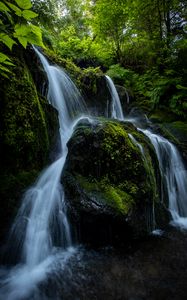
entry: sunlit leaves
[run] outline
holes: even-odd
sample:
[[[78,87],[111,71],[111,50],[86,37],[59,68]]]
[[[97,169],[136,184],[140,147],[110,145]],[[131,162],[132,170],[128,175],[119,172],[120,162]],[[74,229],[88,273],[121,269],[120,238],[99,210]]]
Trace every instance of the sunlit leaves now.
[[[37,17],[39,15],[34,12],[30,10],[25,10],[22,12],[22,16],[27,20],[30,20]]]
[[[18,39],[18,40],[22,45],[25,49],[28,43],[35,44],[39,46],[44,46],[42,40],[42,35],[39,27],[35,26],[31,24],[23,25],[25,24],[18,25],[20,24],[16,24],[15,28],[14,37]]]
[[[30,0],[15,0],[15,1],[20,8],[25,9],[30,9],[32,6],[32,4]]]
[[[42,36],[40,28],[31,24],[30,21],[38,16],[36,13],[31,10],[32,4],[30,0],[16,0],[12,1],[6,0],[4,2],[0,1],[0,11],[2,17],[0,21],[1,30],[0,35],[0,43],[12,50],[13,45],[17,44],[21,44],[25,48],[27,47],[28,43],[37,45],[44,46],[42,40]],[[0,70],[2,75],[6,77],[6,73],[11,72],[9,67],[13,65],[11,61],[8,56],[0,52]]]
[[[26,7],[30,7],[27,5],[23,6],[19,5],[20,7],[17,6],[11,3],[7,2],[6,2],[7,4],[14,12],[18,17],[22,17],[26,20],[30,20],[37,17],[39,15],[34,12],[28,9],[26,9]],[[25,8],[23,8],[24,6]]]
[[[15,5],[11,3],[7,2],[7,5],[14,11],[17,16],[21,17],[22,15],[22,10]]]
[[[7,6],[2,2],[0,0],[0,11],[7,12],[11,10],[7,7],[9,6]]]

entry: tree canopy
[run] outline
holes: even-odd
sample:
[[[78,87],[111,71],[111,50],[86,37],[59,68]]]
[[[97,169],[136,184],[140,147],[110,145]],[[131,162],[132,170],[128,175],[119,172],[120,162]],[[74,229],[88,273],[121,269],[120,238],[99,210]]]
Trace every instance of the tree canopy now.
[[[170,108],[181,115],[186,109],[187,55],[187,2],[182,0],[82,0],[0,0],[1,27],[0,38],[0,69],[5,76],[10,71],[12,63],[6,48],[10,50],[18,44],[26,48],[29,43],[45,47],[57,55],[73,60],[77,64],[83,62],[87,65],[99,66],[110,73],[113,78],[128,88],[133,90],[133,94],[140,98],[148,99],[150,107],[155,107],[168,98]]]

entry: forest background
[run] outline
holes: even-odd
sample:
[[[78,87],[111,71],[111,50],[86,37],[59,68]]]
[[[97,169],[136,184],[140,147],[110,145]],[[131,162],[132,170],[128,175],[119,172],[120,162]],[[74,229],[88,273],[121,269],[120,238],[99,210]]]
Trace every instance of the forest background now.
[[[172,0],[97,0],[93,1],[83,0],[45,0],[41,1],[20,0],[4,1],[0,2],[0,70],[3,77],[11,78],[11,74],[16,66],[10,60],[17,48],[27,48],[29,44],[35,44],[44,48],[46,54],[69,60],[83,69],[91,68],[98,72],[99,67],[103,72],[107,72],[117,84],[124,85],[132,98],[138,99],[141,107],[148,111],[165,108],[168,118],[176,117],[182,119],[186,119],[187,105],[187,24],[186,20],[187,12],[187,6],[186,1]]]

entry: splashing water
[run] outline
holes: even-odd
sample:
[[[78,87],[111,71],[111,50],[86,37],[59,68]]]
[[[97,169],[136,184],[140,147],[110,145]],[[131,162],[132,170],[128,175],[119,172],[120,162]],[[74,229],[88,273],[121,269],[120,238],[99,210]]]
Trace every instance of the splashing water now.
[[[54,257],[56,257],[55,245],[61,246],[64,251],[63,257],[64,261],[68,260],[70,256],[74,254],[75,250],[72,246],[70,227],[67,218],[63,187],[60,182],[63,169],[68,151],[67,148],[67,143],[71,136],[77,123],[84,118],[84,114],[86,110],[84,102],[79,92],[71,80],[64,71],[57,67],[51,66],[43,55],[36,49],[35,50],[41,61],[48,78],[49,87],[48,94],[49,101],[58,111],[59,120],[60,150],[55,161],[49,167],[45,169],[36,182],[26,193],[16,219],[11,230],[11,234],[16,236],[16,241],[14,248],[14,252],[21,252],[21,260],[22,266],[18,266],[12,269],[3,280],[3,285],[0,291],[3,300],[18,300],[25,299],[36,287],[37,283],[45,278],[49,265],[53,263]],[[59,236],[54,237],[54,231]],[[19,237],[20,231],[22,233]]]

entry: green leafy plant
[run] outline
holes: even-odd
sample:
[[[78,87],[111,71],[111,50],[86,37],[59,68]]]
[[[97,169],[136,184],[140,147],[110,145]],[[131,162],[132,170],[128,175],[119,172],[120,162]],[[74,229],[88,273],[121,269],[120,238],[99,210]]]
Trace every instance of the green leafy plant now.
[[[38,15],[30,9],[32,8],[32,4],[30,0],[22,0],[6,1],[2,0],[4,1],[0,1],[0,13],[1,17],[0,24],[0,31],[1,29],[0,36],[0,69],[1,73],[4,77],[8,77],[8,73],[12,73],[10,67],[14,66],[9,56],[5,54],[6,48],[12,51],[13,45],[21,44],[25,48],[27,47],[28,43],[33,44],[44,47],[42,40],[42,36],[40,28],[32,24],[31,23],[32,19],[36,18]]]

